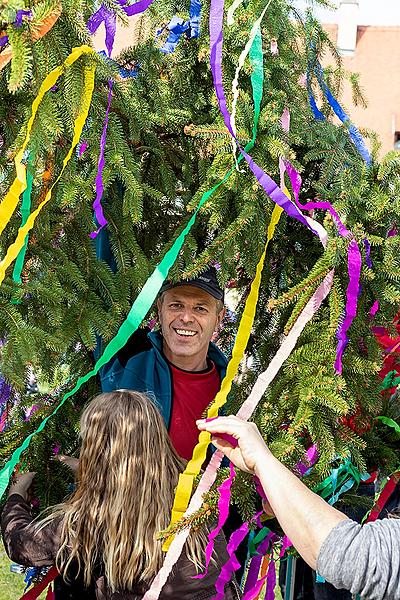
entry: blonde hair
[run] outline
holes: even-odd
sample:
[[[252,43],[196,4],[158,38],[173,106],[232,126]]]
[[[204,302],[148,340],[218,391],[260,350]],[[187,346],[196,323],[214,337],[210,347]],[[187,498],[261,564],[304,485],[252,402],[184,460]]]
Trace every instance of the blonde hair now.
[[[172,447],[163,419],[151,400],[144,394],[126,390],[98,395],[84,410],[80,421],[82,444],[77,475],[77,488],[70,499],[54,508],[52,514],[40,522],[39,526],[58,515],[62,516],[61,544],[56,557],[56,566],[66,579],[73,562],[78,564],[78,573],[82,572],[85,586],[90,584],[95,565],[102,561],[107,584],[114,591],[132,590],[134,583],[150,581],[163,564],[162,543],[156,539],[157,532],[167,527],[179,474],[185,464]],[[188,542],[186,553],[197,566],[205,538],[204,533]]]

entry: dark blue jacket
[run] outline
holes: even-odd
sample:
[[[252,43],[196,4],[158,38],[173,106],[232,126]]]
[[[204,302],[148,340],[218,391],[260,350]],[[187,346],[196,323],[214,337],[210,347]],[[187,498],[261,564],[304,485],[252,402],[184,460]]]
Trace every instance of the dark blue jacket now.
[[[158,332],[151,332],[147,329],[139,329],[129,339],[126,345],[119,351],[115,357],[100,370],[101,387],[104,393],[121,389],[129,389],[154,395],[156,403],[162,414],[166,424],[169,429],[172,407],[172,377],[170,367],[162,351],[162,335]],[[222,381],[226,371],[227,359],[214,343],[210,343],[209,347],[208,356],[215,364]]]

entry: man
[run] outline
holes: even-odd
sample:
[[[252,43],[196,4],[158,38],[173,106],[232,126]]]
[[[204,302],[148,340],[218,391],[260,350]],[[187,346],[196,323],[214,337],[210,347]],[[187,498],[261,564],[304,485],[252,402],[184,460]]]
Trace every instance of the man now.
[[[157,303],[160,331],[139,330],[133,334],[126,344],[108,364],[103,367],[100,374],[102,389],[106,392],[118,389],[130,389],[151,393],[160,409],[169,431],[172,443],[180,456],[189,461],[198,439],[196,420],[200,418],[218,391],[226,370],[227,359],[211,340],[225,314],[223,290],[218,285],[215,268],[211,267],[197,277],[176,283],[164,282]]]

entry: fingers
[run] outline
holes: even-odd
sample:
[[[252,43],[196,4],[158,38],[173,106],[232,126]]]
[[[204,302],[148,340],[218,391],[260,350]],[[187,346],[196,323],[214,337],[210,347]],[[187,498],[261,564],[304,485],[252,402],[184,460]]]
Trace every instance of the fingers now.
[[[211,433],[226,433],[231,435],[236,438],[246,429],[247,422],[242,420],[235,416],[232,415],[227,417],[219,417],[209,421],[205,420],[199,420],[196,422],[199,429],[207,431]]]

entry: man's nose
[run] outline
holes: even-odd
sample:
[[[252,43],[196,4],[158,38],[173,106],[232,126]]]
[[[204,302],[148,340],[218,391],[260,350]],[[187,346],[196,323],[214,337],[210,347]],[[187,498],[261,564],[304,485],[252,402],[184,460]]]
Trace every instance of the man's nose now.
[[[189,307],[184,307],[181,312],[180,314],[180,318],[182,322],[186,323],[194,321],[193,320],[193,313],[191,308]]]

